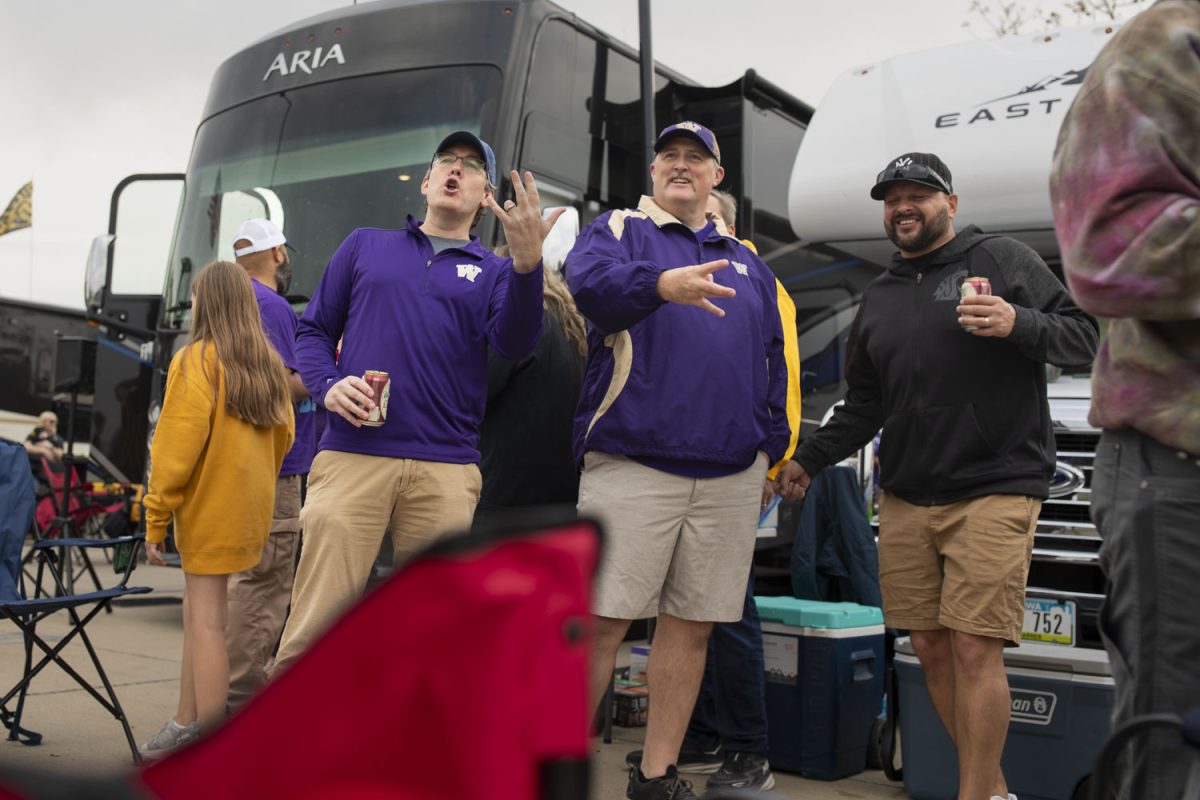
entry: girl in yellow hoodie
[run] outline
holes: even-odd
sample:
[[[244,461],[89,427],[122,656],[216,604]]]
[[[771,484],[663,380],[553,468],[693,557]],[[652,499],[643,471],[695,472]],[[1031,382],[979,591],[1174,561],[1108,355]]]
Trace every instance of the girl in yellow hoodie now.
[[[142,748],[143,755],[156,756],[195,739],[201,730],[222,720],[228,688],[228,660],[225,637],[227,576],[257,565],[271,525],[276,477],[294,437],[294,424],[285,367],[266,336],[247,272],[234,263],[219,261],[204,267],[193,283],[193,322],[189,342],[171,360],[163,406],[151,448],[151,468],[146,498],[147,556],[151,564],[163,565],[162,544],[171,521],[185,576],[183,649],[180,696],[176,715]]]

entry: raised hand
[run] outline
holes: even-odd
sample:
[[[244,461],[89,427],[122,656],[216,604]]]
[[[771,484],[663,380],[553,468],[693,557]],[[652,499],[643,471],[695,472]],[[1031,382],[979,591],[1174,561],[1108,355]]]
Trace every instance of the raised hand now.
[[[512,258],[514,271],[525,273],[532,272],[541,260],[543,243],[552,228],[565,209],[559,209],[543,219],[536,182],[531,172],[525,171],[524,183],[516,170],[510,172],[515,199],[506,200],[502,208],[493,195],[487,195],[486,202],[503,226]]]
[[[722,318],[726,313],[711,302],[709,298],[736,296],[736,291],[731,287],[727,287],[715,282],[711,273],[729,266],[728,259],[721,259],[698,265],[674,268],[663,271],[658,277],[657,292],[664,301],[697,306]]]

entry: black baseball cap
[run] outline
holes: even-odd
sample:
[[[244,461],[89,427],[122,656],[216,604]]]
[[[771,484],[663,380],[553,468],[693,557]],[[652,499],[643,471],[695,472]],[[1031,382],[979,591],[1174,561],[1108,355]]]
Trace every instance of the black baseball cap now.
[[[879,173],[869,195],[875,200],[883,200],[888,186],[892,183],[904,181],[918,183],[948,194],[953,194],[950,170],[936,154],[913,152],[897,157]]]

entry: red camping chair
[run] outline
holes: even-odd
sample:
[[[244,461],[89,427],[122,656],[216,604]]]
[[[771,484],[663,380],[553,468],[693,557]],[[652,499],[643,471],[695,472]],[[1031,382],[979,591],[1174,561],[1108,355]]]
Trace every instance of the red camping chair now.
[[[93,783],[90,790],[162,798],[242,798],[285,797],[295,800],[378,798],[469,800],[581,800],[588,795],[589,720],[586,680],[591,649],[590,595],[600,544],[599,526],[586,520],[494,533],[474,533],[444,540],[370,593],[297,662],[219,730],[116,784]],[[8,785],[31,798],[49,790],[44,776],[10,775]]]
[[[61,536],[61,519],[69,514],[72,524],[73,536],[90,533],[89,521],[102,522],[106,515],[122,509],[125,504],[128,485],[90,482],[74,482],[68,496],[68,510],[65,514],[62,508],[65,471],[54,471],[52,464],[43,457],[41,461],[40,477],[47,491],[40,492],[35,518],[39,538],[49,538]]]
[[[115,532],[107,530],[118,517],[108,518],[120,512],[124,515],[121,519],[127,521],[131,509],[137,498],[138,486],[118,483],[74,482],[67,494],[67,513],[63,512],[65,470],[58,470],[43,456],[35,474],[40,484],[33,531],[36,540],[71,538],[111,538]],[[61,576],[67,588],[73,591],[76,582],[86,574],[98,592],[104,588],[86,548],[78,548],[72,552],[62,551]],[[34,580],[30,568],[34,554],[32,549],[23,560],[27,578]],[[53,593],[49,588],[38,583],[34,589],[36,596]],[[110,559],[112,552],[105,552]]]

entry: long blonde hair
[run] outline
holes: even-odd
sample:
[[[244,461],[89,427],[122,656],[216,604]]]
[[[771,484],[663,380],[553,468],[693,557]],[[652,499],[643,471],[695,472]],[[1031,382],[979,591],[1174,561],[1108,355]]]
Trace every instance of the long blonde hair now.
[[[578,311],[565,279],[558,271],[543,264],[543,309],[555,317],[566,336],[581,356],[586,358],[588,349],[586,326],[582,316]],[[495,254],[504,258],[511,258],[509,245],[505,243],[492,248]]]
[[[587,357],[587,334],[583,319],[577,309],[566,282],[555,270],[543,267],[544,281],[543,303],[544,309],[553,315],[557,320],[568,338],[582,357]]]
[[[204,267],[193,282],[193,317],[188,346],[214,347],[220,368],[218,380],[223,376],[226,383],[226,408],[233,416],[259,427],[286,425],[289,417],[290,395],[285,366],[264,332],[261,315],[249,277],[243,268],[228,261],[216,261]],[[218,382],[209,378],[215,388]]]

